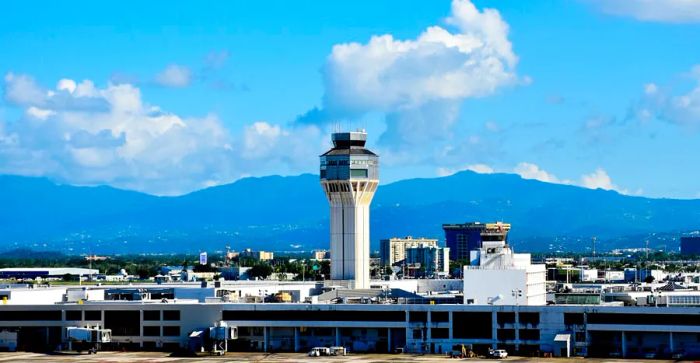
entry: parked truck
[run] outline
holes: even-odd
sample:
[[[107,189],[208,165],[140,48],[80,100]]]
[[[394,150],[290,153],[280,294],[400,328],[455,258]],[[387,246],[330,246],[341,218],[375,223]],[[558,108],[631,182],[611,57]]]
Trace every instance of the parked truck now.
[[[111,329],[103,329],[98,326],[89,327],[70,327],[66,328],[66,336],[68,343],[68,349],[77,351],[79,353],[85,350],[90,354],[96,354],[101,347],[102,344],[111,342]]]

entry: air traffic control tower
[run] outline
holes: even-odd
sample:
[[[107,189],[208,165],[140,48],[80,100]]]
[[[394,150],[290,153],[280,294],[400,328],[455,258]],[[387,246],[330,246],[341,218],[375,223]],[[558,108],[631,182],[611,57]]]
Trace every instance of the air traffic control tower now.
[[[320,180],[330,205],[330,233],[331,279],[348,281],[351,288],[362,289],[369,288],[370,273],[369,258],[369,222],[370,204],[378,185],[379,173],[378,155],[365,148],[367,133],[363,131],[336,133],[332,134],[333,148],[320,156]]]

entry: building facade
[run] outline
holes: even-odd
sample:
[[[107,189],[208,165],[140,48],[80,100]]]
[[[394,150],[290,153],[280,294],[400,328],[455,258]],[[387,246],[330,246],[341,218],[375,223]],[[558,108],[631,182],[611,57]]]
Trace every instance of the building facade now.
[[[438,243],[437,239],[419,238],[413,238],[411,235],[403,238],[396,238],[398,237],[380,240],[380,263],[384,266],[391,266],[401,264],[406,258],[406,250],[409,248],[421,245],[428,246],[433,246],[437,247]]]
[[[426,277],[430,278],[441,277],[446,277],[449,273],[449,248],[445,248],[430,244],[424,245],[420,244],[406,248],[405,252],[406,258],[405,260],[407,269],[411,277]]]
[[[122,302],[6,306],[0,307],[0,331],[18,332],[18,350],[35,351],[53,350],[64,341],[66,327],[89,325],[98,325],[112,331],[112,343],[102,345],[104,349],[127,350],[160,350],[173,351],[187,347],[190,333],[205,329],[221,320],[238,329],[238,339],[229,341],[228,351],[302,352],[316,346],[344,346],[355,352],[392,352],[399,347],[408,352],[443,354],[456,345],[471,345],[477,353],[485,354],[488,348],[506,349],[510,354],[528,356],[547,352],[557,356],[569,354],[592,357],[622,357],[626,358],[669,357],[680,354],[686,359],[700,358],[700,344],[697,339],[700,329],[700,307],[676,307],[546,306],[433,305],[339,304],[267,304]],[[568,336],[568,346],[561,347],[561,335]]]
[[[476,250],[481,247],[483,241],[503,241],[507,242],[507,234],[510,229],[510,224],[500,222],[492,223],[469,222],[471,223],[453,224],[443,224],[443,228],[445,235],[446,247],[450,247],[450,259],[454,261],[461,260],[468,260],[470,256],[470,251]]]
[[[330,205],[330,235],[331,279],[346,281],[354,288],[369,288],[370,267],[369,259],[370,237],[370,228],[369,221],[370,205],[379,182],[379,157],[365,147],[367,135],[364,131],[337,133],[332,134],[333,148],[320,156],[320,181]]]
[[[480,249],[471,252],[470,265],[463,267],[463,281],[464,303],[469,304],[512,305],[546,305],[546,264],[531,264],[531,255],[526,253],[517,254],[503,241],[483,241]]]

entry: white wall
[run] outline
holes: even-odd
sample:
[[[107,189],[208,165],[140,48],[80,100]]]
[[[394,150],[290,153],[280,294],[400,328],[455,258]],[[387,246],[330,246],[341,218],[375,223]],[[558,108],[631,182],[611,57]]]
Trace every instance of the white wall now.
[[[517,299],[517,304],[526,305],[526,275],[525,270],[513,269],[470,269],[465,266],[464,271],[464,303],[466,304],[470,299],[474,299],[474,304],[481,305],[486,305],[493,298],[493,305],[516,305],[516,299],[512,294],[512,290],[523,290],[523,296]]]
[[[66,292],[66,288],[35,288],[31,289],[24,289],[16,290],[14,289],[10,291],[10,296],[7,303],[15,305],[18,304],[36,305],[41,304],[50,304],[63,301],[63,296]]]

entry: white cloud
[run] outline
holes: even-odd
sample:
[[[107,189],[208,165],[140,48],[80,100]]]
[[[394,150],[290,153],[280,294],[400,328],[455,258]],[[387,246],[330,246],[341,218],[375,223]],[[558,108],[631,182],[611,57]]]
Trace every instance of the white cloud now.
[[[70,92],[68,93],[72,93],[76,90],[77,86],[77,85],[75,81],[71,79],[61,79],[57,84],[56,90],[64,90]]]
[[[453,0],[451,14],[446,21],[449,27],[430,26],[414,39],[400,40],[389,34],[373,36],[367,43],[348,43],[335,45],[323,70],[325,89],[322,109],[316,109],[299,118],[301,123],[330,122],[342,118],[355,118],[369,112],[385,113],[387,126],[382,141],[395,147],[432,144],[449,136],[451,128],[459,115],[461,103],[464,99],[487,96],[504,87],[519,83],[515,70],[517,59],[508,37],[508,25],[495,9],[478,10],[469,0]]]
[[[467,170],[482,174],[488,174],[500,172],[507,173],[514,173],[524,179],[531,179],[549,183],[580,186],[591,189],[596,189],[613,190],[625,195],[642,195],[641,188],[631,193],[629,190],[618,187],[604,169],[598,168],[592,172],[581,176],[579,181],[560,178],[536,164],[527,162],[521,162],[511,169],[496,170],[490,166],[485,164],[472,164],[457,168],[440,167],[436,169],[437,175],[442,177],[452,175],[460,171]]]
[[[243,140],[244,144],[244,152],[243,156],[247,158],[256,157],[259,155],[266,155],[272,151],[283,134],[282,128],[278,125],[272,125],[266,122],[260,121],[252,124],[245,128]]]
[[[607,172],[600,167],[593,172],[589,174],[583,175],[581,179],[583,186],[590,189],[596,189],[613,190],[618,188],[613,184],[611,179]]]
[[[490,174],[494,172],[494,169],[489,166],[485,164],[475,164],[471,165],[468,165],[466,169],[477,173],[484,174]]]
[[[265,169],[269,173],[279,174],[283,170],[289,170],[290,166],[295,166],[302,170],[315,170],[317,166],[319,150],[324,150],[328,148],[328,137],[317,127],[313,125],[299,125],[289,128],[272,124],[262,121],[258,121],[246,127],[243,132],[241,157],[248,162],[260,164],[264,159]]]
[[[192,78],[192,72],[188,67],[174,64],[168,66],[161,72],[156,75],[155,79],[156,83],[166,87],[175,87],[179,88],[189,86],[191,82]]]
[[[17,75],[13,73],[7,73],[4,78],[5,83],[4,94],[7,101],[14,104],[25,105],[31,104],[38,105],[44,105],[46,94],[36,84],[33,78],[26,75]]]
[[[232,136],[215,115],[193,118],[181,117],[144,102],[139,89],[131,84],[109,84],[104,87],[96,87],[93,82],[86,80],[79,83],[68,79],[60,80],[54,90],[43,89],[30,76],[9,74],[5,78],[5,96],[9,103],[24,109],[25,116],[13,122],[0,122],[0,173],[49,177],[67,183],[89,185],[104,184],[158,194],[179,194],[215,184],[229,182],[249,173],[309,171],[309,165],[315,165],[323,136],[316,126],[307,126],[292,130],[260,121],[246,128],[242,136]],[[274,163],[284,163],[285,170]]]
[[[641,21],[666,22],[673,23],[683,23],[700,22],[700,1],[694,0],[587,0],[595,5],[602,11],[609,14],[623,16],[628,16]]]
[[[55,112],[50,110],[43,109],[33,106],[30,107],[26,109],[26,114],[31,117],[42,120],[46,120],[49,117],[55,114]]]
[[[613,190],[625,195],[640,195],[644,192],[641,188],[634,191],[629,191],[631,190],[621,188],[614,184],[611,178],[605,170],[601,168],[597,168],[594,172],[581,176],[581,186],[591,189]]]
[[[538,165],[530,163],[524,162],[520,162],[513,170],[513,172],[518,175],[525,179],[532,179],[545,182],[554,183],[560,183],[569,184],[562,181],[554,175],[540,168]]]
[[[691,89],[683,94],[674,94],[672,88],[663,88],[654,83],[644,84],[642,97],[639,102],[632,107],[631,113],[639,120],[645,122],[655,118],[667,121],[673,124],[695,128],[700,127],[700,65],[696,65],[686,74],[686,78],[692,82]]]
[[[551,173],[544,170],[535,164],[524,162],[520,162],[513,170],[514,173],[519,175],[525,179],[532,179],[550,183],[570,185],[575,185],[591,189],[613,190],[626,195],[641,195],[643,191],[639,189],[633,192],[622,188],[613,183],[612,179],[604,169],[598,168],[591,173],[582,175],[578,182],[567,179],[561,179]]]
[[[494,169],[488,165],[484,164],[471,164],[460,168],[451,168],[441,167],[437,168],[437,175],[441,177],[446,176],[452,175],[460,171],[468,170],[476,173],[483,174],[489,174],[494,173]]]

